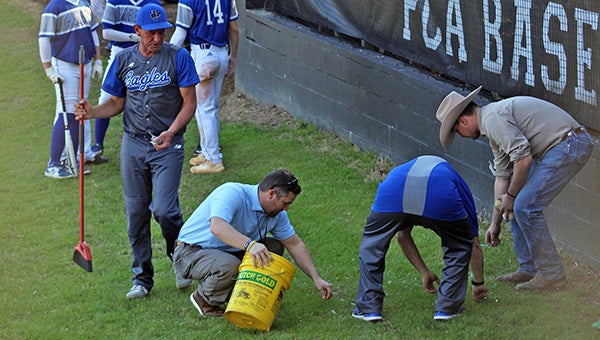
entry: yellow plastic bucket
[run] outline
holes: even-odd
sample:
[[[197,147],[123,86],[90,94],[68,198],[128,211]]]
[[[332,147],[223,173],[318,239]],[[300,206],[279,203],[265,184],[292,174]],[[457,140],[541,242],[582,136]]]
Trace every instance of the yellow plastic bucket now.
[[[241,328],[251,328],[265,331],[269,331],[285,294],[289,289],[296,270],[295,266],[288,260],[271,252],[274,261],[269,266],[255,268],[251,256],[247,252],[240,265],[237,280],[226,308],[225,315],[230,322]]]

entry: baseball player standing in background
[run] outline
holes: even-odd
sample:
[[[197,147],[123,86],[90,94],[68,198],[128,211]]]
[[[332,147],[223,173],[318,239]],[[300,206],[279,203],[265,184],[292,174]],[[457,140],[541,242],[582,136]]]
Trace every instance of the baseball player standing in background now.
[[[85,52],[85,61],[84,97],[88,97],[91,75],[99,78],[102,74],[102,62],[100,54],[99,41],[96,30],[99,25],[86,0],[51,0],[42,13],[38,42],[41,61],[47,76],[54,84],[62,82],[65,103],[67,108],[72,107],[79,99],[79,49],[82,44]],[[45,171],[45,176],[52,178],[67,178],[76,176],[64,164],[61,159],[65,146],[64,126],[60,93],[57,89],[55,116],[50,145],[50,159]],[[73,144],[77,150],[79,131],[73,113],[67,113]],[[86,134],[90,135],[89,122],[86,127]],[[91,59],[96,58],[92,66]]]
[[[160,4],[160,0],[108,0],[103,12],[102,23],[102,30],[103,38],[109,41],[110,51],[110,55],[106,69],[107,71],[114,61],[117,53],[139,42],[139,38],[134,29],[135,19],[136,14],[139,9],[146,4],[151,3]],[[105,161],[106,159],[102,157],[104,148],[104,141],[107,130],[109,126],[110,118],[95,119],[94,124],[95,144],[90,148],[95,156],[96,160]],[[101,90],[99,101],[99,105],[108,99],[110,95],[106,91]],[[103,80],[107,77],[105,72]]]
[[[219,145],[219,138],[220,122],[218,117],[220,96],[225,76],[233,76],[235,69],[239,39],[238,16],[235,0],[179,0],[175,31],[170,42],[180,47],[189,35],[192,56],[201,82],[196,86],[197,106],[195,115],[200,134],[201,153],[196,157],[190,159],[191,173],[212,173],[224,171],[223,160]]]
[[[98,21],[102,19],[106,4],[106,0],[90,0],[90,6],[94,15]]]
[[[164,42],[167,28],[172,27],[163,8],[155,3],[149,3],[137,11],[134,28],[141,42],[125,49],[115,56],[101,88],[111,95],[106,101],[92,108],[86,99],[75,105],[77,119],[109,118],[123,112],[123,127],[125,132],[122,139],[121,160],[122,183],[129,240],[132,251],[133,286],[126,295],[126,299],[145,298],[154,286],[151,241],[151,216],[159,223],[166,242],[167,256],[171,259],[177,237],[183,223],[178,193],[184,158],[184,129],[193,116],[196,105],[195,86],[199,81],[192,58],[186,50]]]

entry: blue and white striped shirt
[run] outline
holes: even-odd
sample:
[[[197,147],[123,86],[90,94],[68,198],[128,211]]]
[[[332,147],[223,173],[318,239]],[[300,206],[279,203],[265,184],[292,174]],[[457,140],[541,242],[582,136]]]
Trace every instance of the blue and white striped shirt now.
[[[79,50],[81,45],[84,45],[85,58],[84,63],[88,63],[96,54],[95,44],[92,37],[91,32],[97,29],[99,25],[89,5],[88,1],[84,0],[51,0],[42,13],[39,35],[41,37],[50,38],[52,56],[58,59],[71,63],[79,64]]]

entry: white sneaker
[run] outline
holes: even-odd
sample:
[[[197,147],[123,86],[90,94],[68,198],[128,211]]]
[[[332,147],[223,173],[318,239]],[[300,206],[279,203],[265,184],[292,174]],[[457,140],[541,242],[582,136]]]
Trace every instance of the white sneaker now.
[[[140,285],[133,285],[129,292],[124,296],[128,299],[134,299],[143,298],[147,297],[149,293],[147,289],[144,286]]]

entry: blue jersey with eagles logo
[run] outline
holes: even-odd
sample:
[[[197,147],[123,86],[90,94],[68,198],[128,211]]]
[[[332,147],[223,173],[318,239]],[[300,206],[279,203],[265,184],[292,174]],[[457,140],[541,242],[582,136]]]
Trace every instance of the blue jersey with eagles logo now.
[[[183,99],[180,93],[180,88],[194,86],[199,80],[193,61],[188,51],[164,41],[161,51],[149,58],[144,57],[139,51],[139,45],[137,44],[120,52],[107,72],[106,78],[102,86],[103,90],[116,97],[126,97],[123,119],[124,132],[136,134],[146,134],[150,132],[157,134],[168,129],[178,115],[183,103]],[[178,132],[179,136],[185,132],[185,127]]]

